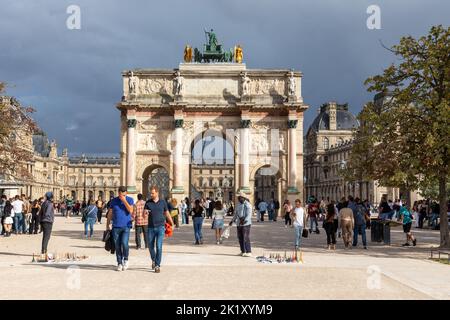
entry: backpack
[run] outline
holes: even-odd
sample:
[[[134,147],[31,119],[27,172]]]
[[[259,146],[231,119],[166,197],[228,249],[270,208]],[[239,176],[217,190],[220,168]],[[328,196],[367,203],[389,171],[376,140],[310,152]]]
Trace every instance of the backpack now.
[[[357,209],[354,216],[355,224],[358,225],[364,225],[366,224],[365,213],[366,213],[364,207],[361,205],[357,205]]]

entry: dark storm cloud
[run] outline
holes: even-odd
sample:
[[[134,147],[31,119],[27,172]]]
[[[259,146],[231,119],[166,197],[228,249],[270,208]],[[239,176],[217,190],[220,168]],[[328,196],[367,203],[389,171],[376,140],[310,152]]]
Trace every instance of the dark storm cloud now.
[[[416,37],[427,33],[431,25],[440,24],[448,25],[450,8],[448,1],[374,1],[279,1],[243,0],[213,1],[202,0],[190,1],[86,1],[72,0],[16,1],[0,1],[0,79],[9,83],[8,94],[17,96],[23,103],[35,106],[38,111],[34,117],[51,138],[56,138],[60,147],[68,147],[70,152],[119,152],[119,114],[115,107],[121,96],[121,71],[128,68],[176,68],[182,57],[182,51],[186,43],[199,47],[204,43],[203,29],[213,27],[226,49],[240,42],[244,47],[244,59],[248,68],[294,68],[303,71],[303,98],[310,107],[305,116],[305,131],[317,112],[317,106],[327,101],[349,102],[352,111],[356,113],[372,96],[365,91],[363,82],[368,76],[381,72],[384,67],[395,61],[393,56],[379,45],[379,40],[388,45],[395,44],[402,35],[410,34]],[[73,3],[81,7],[81,30],[67,30],[66,25],[66,8]],[[366,26],[366,9],[372,3],[381,7],[381,30],[368,30]]]

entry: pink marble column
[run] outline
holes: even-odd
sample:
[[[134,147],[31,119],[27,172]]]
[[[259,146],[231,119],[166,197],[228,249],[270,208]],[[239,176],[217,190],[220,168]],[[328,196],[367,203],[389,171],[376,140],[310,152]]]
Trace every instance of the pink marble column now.
[[[126,171],[126,178],[127,188],[130,193],[136,191],[135,179],[136,177],[136,163],[135,154],[136,150],[135,145],[135,128],[137,123],[136,119],[127,119],[127,148]]]
[[[183,128],[183,119],[175,119],[175,127],[174,136],[175,144],[173,160],[174,180],[172,191],[174,193],[184,193],[183,181],[182,150],[183,142],[182,144],[184,131]]]
[[[250,184],[249,163],[250,159],[249,152],[249,129],[251,121],[249,120],[241,120],[240,143],[240,190],[246,193],[250,192],[249,186]]]
[[[288,159],[288,167],[289,171],[288,182],[288,190],[291,192],[297,192],[297,135],[296,131],[298,120],[288,120],[288,139],[289,143],[288,154],[289,154]]]

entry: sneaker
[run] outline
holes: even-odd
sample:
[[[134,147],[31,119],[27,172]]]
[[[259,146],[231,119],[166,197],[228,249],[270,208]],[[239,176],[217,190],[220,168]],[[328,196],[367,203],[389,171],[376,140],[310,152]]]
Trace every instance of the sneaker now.
[[[220,241],[216,241],[216,244],[219,245],[220,243]]]
[[[116,270],[118,271],[122,271],[123,270],[123,266],[120,264],[118,265]]]
[[[199,243],[202,244],[203,244],[203,240],[200,240]]]
[[[200,244],[197,240],[196,242],[195,240],[194,245],[199,245]]]
[[[152,265],[151,269],[154,270],[156,266],[154,261],[152,261]]]
[[[287,225],[285,225],[285,228],[287,228]]]
[[[250,253],[245,253],[241,255],[244,257],[252,257],[252,254]]]
[[[124,263],[123,267],[123,271],[127,270],[129,266],[128,260],[125,260]]]
[[[154,270],[155,270],[155,273],[160,273],[160,267],[158,266],[156,266]]]
[[[244,256],[245,253],[241,252],[237,255],[240,256]]]
[[[417,240],[415,238],[413,241],[413,246],[416,246]]]
[[[368,249],[367,246],[364,246],[364,249],[367,250]]]

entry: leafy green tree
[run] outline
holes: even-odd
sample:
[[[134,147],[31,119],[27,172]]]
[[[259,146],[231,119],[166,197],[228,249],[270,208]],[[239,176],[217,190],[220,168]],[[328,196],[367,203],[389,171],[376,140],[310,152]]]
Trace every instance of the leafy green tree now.
[[[361,125],[355,133],[355,141],[345,175],[347,179],[363,177],[378,180],[381,185],[399,187],[411,190],[430,187],[430,180],[438,183],[438,195],[440,206],[440,246],[450,248],[449,230],[447,220],[447,185],[450,173],[450,30],[440,25],[431,27],[428,35],[415,39],[410,36],[401,38],[400,43],[388,49],[399,58],[399,65],[392,64],[382,74],[368,78],[365,83],[369,92],[378,92],[373,102],[367,103],[358,117]]]

